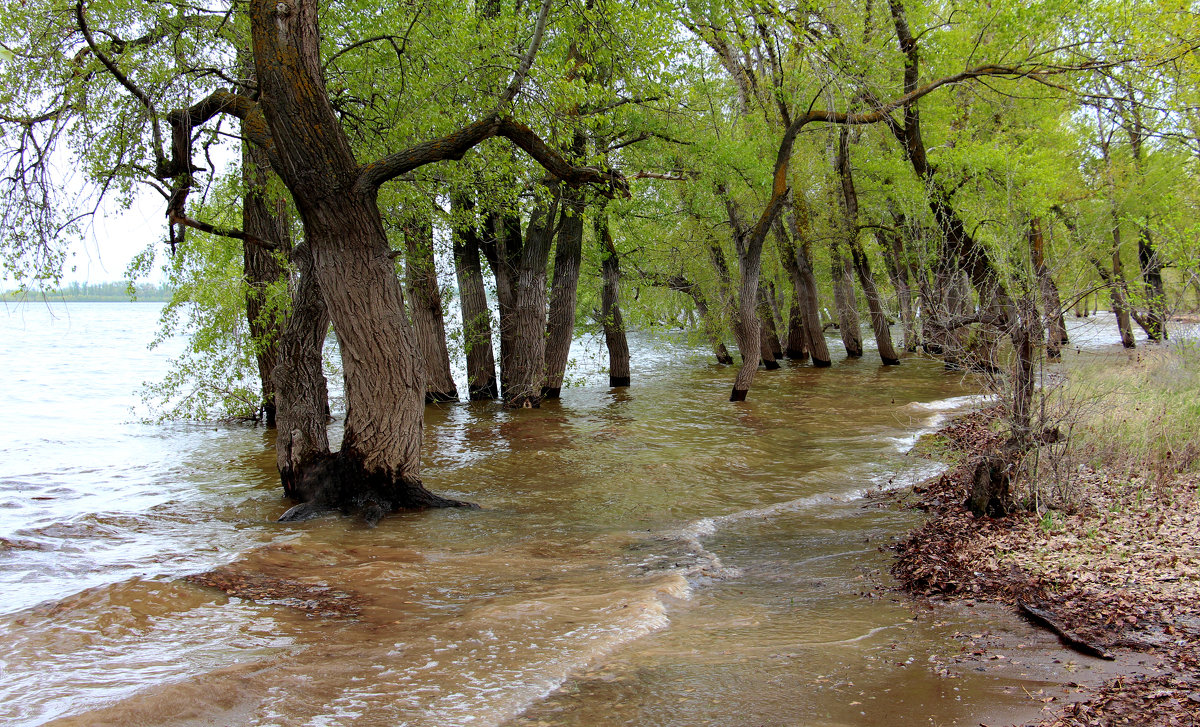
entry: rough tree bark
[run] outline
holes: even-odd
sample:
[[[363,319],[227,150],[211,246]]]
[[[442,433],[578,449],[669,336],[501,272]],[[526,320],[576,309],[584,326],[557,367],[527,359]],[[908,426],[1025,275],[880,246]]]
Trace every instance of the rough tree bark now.
[[[246,312],[261,385],[260,417],[267,427],[276,427],[276,405],[273,373],[279,359],[279,339],[281,332],[279,322],[268,310],[266,295],[268,287],[285,279],[287,273],[281,261],[291,246],[286,201],[268,194],[269,162],[264,152],[246,141],[242,143],[242,172],[245,191],[242,212],[242,229],[256,240],[272,242],[271,246],[248,241],[243,242],[243,268],[246,285]]]
[[[280,358],[273,372],[277,404],[276,459],[285,495],[294,499],[304,499],[299,487],[302,476],[314,463],[328,458],[330,453],[327,429],[329,406],[326,380],[323,372],[322,353],[330,322],[315,274],[311,252],[305,242],[292,249],[291,260],[296,270],[290,311],[280,339]],[[303,507],[293,518],[307,509]]]
[[[515,325],[516,259],[524,243],[519,216],[514,209],[503,212],[492,212],[487,215],[486,229],[488,234],[481,242],[483,252],[495,279],[497,300],[500,347],[500,395],[507,398],[512,367]]]
[[[454,214],[453,249],[463,325],[463,341],[467,364],[469,399],[473,401],[497,399],[499,395],[492,341],[491,321],[480,258],[480,242],[473,201],[465,193],[452,196],[452,210]]]
[[[549,321],[546,333],[545,356],[546,380],[543,390],[543,399],[559,399],[568,361],[575,323],[578,282],[581,264],[585,205],[580,193],[568,189],[563,195],[562,204],[562,217],[557,236],[554,261],[554,275],[551,290],[549,308]]]
[[[787,335],[787,345],[786,354],[789,359],[796,361],[805,361],[809,357],[800,305],[794,301],[789,308],[789,313]]]
[[[545,360],[546,347],[547,301],[546,271],[557,219],[560,199],[556,188],[552,201],[541,199],[536,203],[526,230],[525,239],[517,257],[513,295],[511,372],[508,378],[504,395],[505,405],[511,408],[532,408],[540,406],[546,377]]]
[[[408,315],[423,362],[425,387],[424,400],[426,404],[440,402],[457,401],[458,393],[451,372],[441,295],[436,272],[432,219],[423,215],[418,219],[410,221],[404,228],[406,282],[408,290]]]

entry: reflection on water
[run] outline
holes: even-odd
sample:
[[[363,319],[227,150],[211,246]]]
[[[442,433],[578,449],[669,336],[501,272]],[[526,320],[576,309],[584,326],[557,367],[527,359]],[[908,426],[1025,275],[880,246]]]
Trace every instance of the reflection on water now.
[[[916,516],[867,506],[860,496],[869,489],[902,486],[932,472],[930,464],[903,456],[916,434],[973,402],[971,390],[930,361],[910,360],[900,367],[881,367],[871,358],[760,374],[747,404],[727,404],[730,369],[708,364],[702,351],[635,338],[633,388],[613,391],[594,367],[582,372],[586,383],[539,410],[512,412],[483,402],[428,408],[425,478],[431,489],[481,504],[482,511],[405,514],[386,518],[375,531],[337,516],[287,527],[271,521],[287,507],[276,486],[269,435],[259,428],[127,424],[139,381],[162,376],[163,356],[145,351],[159,309],[157,305],[76,304],[9,310],[0,339],[7,409],[0,449],[0,639],[0,723],[341,725],[652,724],[972,724],[998,705],[1018,703],[1001,689],[1021,682],[969,671],[947,680],[928,666],[930,655],[957,648],[948,638],[965,620],[928,625],[903,604],[878,594],[873,578],[887,563],[877,547],[912,524]],[[322,618],[280,602],[235,599],[178,579],[220,565],[230,578],[273,578],[353,597],[362,606],[357,619]]]

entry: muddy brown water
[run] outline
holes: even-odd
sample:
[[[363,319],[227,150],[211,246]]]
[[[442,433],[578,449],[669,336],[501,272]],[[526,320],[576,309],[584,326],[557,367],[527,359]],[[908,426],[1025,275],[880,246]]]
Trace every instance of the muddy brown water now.
[[[746,405],[726,402],[732,374],[684,343],[635,335],[633,388],[606,388],[593,342],[579,341],[576,385],[538,411],[507,412],[487,403],[428,408],[425,449],[425,480],[433,490],[479,503],[483,509],[388,516],[374,531],[337,516],[292,526],[273,522],[287,507],[276,482],[269,434],[249,426],[135,424],[136,386],[165,372],[165,353],[146,351],[160,307],[154,304],[12,305],[0,313],[3,415],[0,472],[0,725],[150,725],[807,725],[978,724],[984,717],[1029,715],[1031,695],[1069,679],[1040,671],[941,667],[945,657],[967,649],[960,635],[990,628],[988,619],[964,609],[929,616],[885,590],[887,555],[878,549],[919,520],[918,515],[872,506],[865,491],[907,485],[935,471],[931,463],[904,456],[915,437],[974,400],[971,387],[927,360],[883,368],[872,355],[821,370],[796,365],[759,375]],[[356,618],[323,617],[297,598],[243,600],[181,579],[219,566],[231,577],[282,579],[356,603]]]

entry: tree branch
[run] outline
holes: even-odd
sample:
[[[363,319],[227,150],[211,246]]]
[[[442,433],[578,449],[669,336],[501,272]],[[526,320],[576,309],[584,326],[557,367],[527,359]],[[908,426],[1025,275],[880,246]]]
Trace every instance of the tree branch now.
[[[75,7],[75,14],[78,26],[88,46],[113,77],[135,97],[146,108],[151,120],[156,162],[161,166],[166,163],[157,113],[153,103],[148,94],[130,80],[100,48],[96,43],[89,28],[84,15],[83,0],[77,0]]]

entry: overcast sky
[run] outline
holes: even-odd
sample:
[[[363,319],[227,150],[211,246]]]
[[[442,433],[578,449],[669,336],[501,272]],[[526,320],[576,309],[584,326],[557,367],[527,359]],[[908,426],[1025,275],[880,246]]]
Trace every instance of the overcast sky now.
[[[98,216],[85,231],[84,239],[75,241],[70,248],[71,256],[65,266],[63,282],[98,283],[123,280],[126,268],[132,258],[152,243],[164,241],[166,234],[165,203],[159,195],[152,193],[141,195],[137,203],[128,211]],[[150,283],[162,282],[157,263]]]

